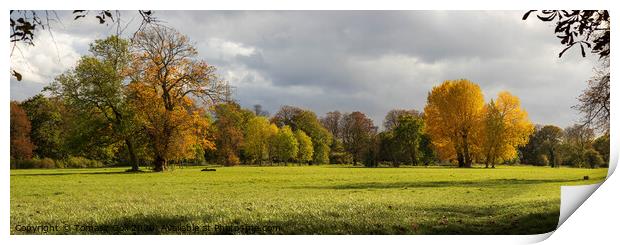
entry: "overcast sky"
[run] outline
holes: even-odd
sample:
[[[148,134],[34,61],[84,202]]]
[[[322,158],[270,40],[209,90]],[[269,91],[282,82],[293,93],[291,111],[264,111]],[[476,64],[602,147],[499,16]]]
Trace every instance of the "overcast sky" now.
[[[292,105],[313,110],[321,117],[328,111],[337,110],[342,112],[361,111],[370,116],[376,125],[381,125],[386,112],[395,108],[423,110],[428,90],[446,80],[464,78],[480,84],[487,101],[495,97],[499,91],[507,90],[518,96],[533,122],[539,124],[553,124],[565,127],[576,122],[580,117],[571,107],[591,76],[595,58],[581,58],[578,49],[570,50],[561,60],[557,54],[564,48],[554,34],[552,24],[542,22],[534,18],[522,22],[523,11],[330,11],[156,11],[154,16],[189,37],[198,49],[200,57],[218,68],[218,73],[235,87],[235,98],[246,108],[259,103],[273,115],[281,105]],[[71,12],[58,12],[61,22],[52,24],[53,37],[46,30],[36,33],[35,47],[22,47],[11,56],[11,65],[23,74],[25,80],[18,82],[11,78],[11,99],[23,100],[36,94],[56,76],[74,65],[79,56],[87,53],[88,43],[115,33],[116,27],[97,24],[92,15],[88,21],[72,21]],[[137,12],[122,12],[123,22],[136,18],[125,31],[126,37],[132,34],[138,21]]]

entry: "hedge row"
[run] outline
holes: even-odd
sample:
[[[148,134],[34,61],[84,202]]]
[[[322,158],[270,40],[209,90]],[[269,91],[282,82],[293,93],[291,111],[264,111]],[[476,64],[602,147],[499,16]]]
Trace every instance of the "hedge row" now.
[[[11,159],[11,168],[16,169],[46,168],[93,168],[102,167],[105,165],[101,162],[96,160],[89,159],[82,157],[73,157],[73,156],[66,159],[59,160],[55,160],[50,158],[41,158],[43,159],[34,158],[26,160],[21,160]]]

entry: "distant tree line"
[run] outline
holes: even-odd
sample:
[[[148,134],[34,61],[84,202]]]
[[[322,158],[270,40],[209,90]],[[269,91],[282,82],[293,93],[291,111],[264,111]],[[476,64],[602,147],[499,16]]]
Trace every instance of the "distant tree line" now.
[[[430,90],[424,112],[411,109],[390,110],[385,117],[382,130],[363,112],[329,112],[320,117],[308,109],[284,105],[272,117],[258,105],[251,109],[242,108],[231,96],[228,84],[216,75],[215,68],[199,58],[188,38],[175,30],[161,26],[153,26],[140,31],[130,40],[114,36],[91,43],[88,55],[82,56],[75,66],[60,75],[40,94],[21,102],[11,101],[11,164],[13,168],[92,167],[120,165],[131,166],[131,171],[139,171],[141,166],[152,166],[154,171],[163,171],[177,164],[266,165],[303,164],[344,164],[363,165],[367,167],[440,164],[472,167],[474,163],[493,168],[498,163],[585,167],[604,166],[609,157],[609,135],[595,137],[594,131],[580,125],[563,130],[554,126],[536,127],[530,122],[517,97],[507,92],[502,92],[486,104],[479,85],[467,80],[446,81]]]
[[[585,167],[607,167],[609,162],[610,142],[609,133],[596,137],[594,130],[581,125],[576,124],[564,129],[551,125],[537,125],[533,134],[530,138],[527,144],[520,148],[520,163],[556,167],[564,166]]]

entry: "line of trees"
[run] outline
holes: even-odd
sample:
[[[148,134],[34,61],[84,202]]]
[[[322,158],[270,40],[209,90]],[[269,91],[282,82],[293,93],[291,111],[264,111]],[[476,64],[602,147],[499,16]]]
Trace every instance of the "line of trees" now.
[[[557,167],[564,166],[587,167],[607,167],[609,162],[610,142],[609,134],[604,134],[598,137],[596,137],[593,129],[577,124],[564,129],[551,125],[537,125],[528,143],[520,148],[520,161],[527,164]]]
[[[60,75],[45,90],[46,96],[40,94],[21,102],[11,102],[11,163],[13,167],[88,167],[123,164],[135,171],[148,164],[156,171],[164,171],[173,163],[216,163],[229,166],[241,164],[349,164],[373,167],[384,165],[398,166],[403,165],[455,164],[460,167],[470,167],[476,163],[491,167],[504,163],[521,163],[538,165],[588,167],[604,166],[609,157],[609,138],[607,134],[595,139],[594,131],[585,127],[575,126],[563,130],[554,126],[536,127],[530,122],[517,97],[506,91],[486,103],[479,85],[467,80],[446,81],[430,90],[424,111],[397,109],[387,112],[381,131],[369,117],[360,111],[348,112],[331,111],[320,117],[310,110],[292,106],[282,106],[272,117],[257,104],[252,110],[243,108],[232,99],[226,82],[218,78],[213,67],[201,59],[187,37],[170,28],[154,26],[137,33],[131,41],[115,36],[92,42],[89,54],[82,57],[73,68]]]
[[[213,126],[216,138],[216,147],[206,152],[206,160],[213,160],[223,165],[254,164],[267,164],[296,162],[301,163],[312,163],[316,153],[312,138],[307,134],[311,131],[305,131],[298,127],[294,128],[290,125],[284,124],[279,126],[261,113],[254,112],[240,107],[237,103],[228,102],[215,105],[214,110],[215,120]]]

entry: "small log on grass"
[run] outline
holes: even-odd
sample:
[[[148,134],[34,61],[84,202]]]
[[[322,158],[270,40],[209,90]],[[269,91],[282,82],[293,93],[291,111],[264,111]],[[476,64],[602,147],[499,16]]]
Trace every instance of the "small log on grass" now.
[[[204,169],[200,170],[202,171],[216,171],[216,169],[210,168],[206,168]]]

